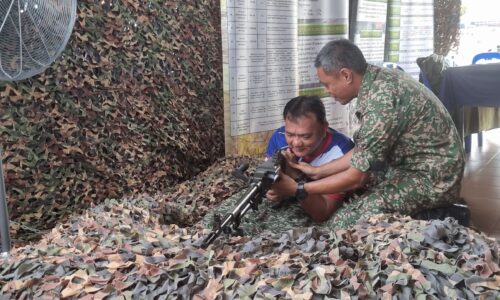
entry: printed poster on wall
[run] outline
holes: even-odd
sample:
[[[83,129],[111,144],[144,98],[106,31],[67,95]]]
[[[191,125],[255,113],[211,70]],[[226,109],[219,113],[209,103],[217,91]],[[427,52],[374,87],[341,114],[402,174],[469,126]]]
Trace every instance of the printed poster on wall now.
[[[387,52],[387,61],[398,63],[404,70],[415,78],[417,78],[420,71],[416,62],[416,58],[429,56],[434,52],[433,45],[434,7],[433,0],[389,0]]]
[[[335,38],[347,37],[348,29],[348,0],[325,1],[271,0],[221,0],[224,77],[225,116],[226,130],[226,142],[243,136],[249,142],[248,134],[270,132],[283,125],[282,111],[284,106],[290,99],[303,93],[322,92],[323,88],[319,86],[314,67],[314,58],[321,47],[327,42]],[[331,101],[324,100],[331,123],[345,126],[346,121],[341,121],[341,109],[334,108],[335,104]],[[264,143],[265,138],[257,138],[257,143]]]
[[[357,3],[357,11],[354,29],[354,43],[360,48],[368,62],[376,65],[380,65],[384,62],[385,54],[385,41],[387,13],[387,0],[359,0]]]
[[[348,1],[340,0],[331,0],[315,1],[299,0],[298,19],[298,62],[300,95],[314,94],[322,96],[326,111],[327,119],[330,126],[342,132],[347,133],[349,122],[347,107],[333,101],[333,99],[326,94],[323,86],[319,83],[314,65],[314,61],[319,50],[327,43],[335,39],[344,38],[348,38],[349,9],[349,5]]]
[[[228,83],[230,102],[231,136],[276,129],[282,122],[282,109],[287,101],[297,95],[298,80],[297,75],[297,1],[261,0],[227,0],[227,19]]]

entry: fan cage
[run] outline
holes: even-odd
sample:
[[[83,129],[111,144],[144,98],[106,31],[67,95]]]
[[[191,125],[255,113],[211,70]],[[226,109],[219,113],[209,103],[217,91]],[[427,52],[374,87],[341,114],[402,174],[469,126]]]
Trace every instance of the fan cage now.
[[[76,18],[76,0],[0,0],[0,80],[9,81],[26,79],[42,72],[61,54],[69,40]]]

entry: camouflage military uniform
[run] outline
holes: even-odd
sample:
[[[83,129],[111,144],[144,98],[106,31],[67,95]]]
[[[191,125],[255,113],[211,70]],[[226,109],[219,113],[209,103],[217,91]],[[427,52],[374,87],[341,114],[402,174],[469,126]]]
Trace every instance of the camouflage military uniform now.
[[[398,212],[411,215],[425,209],[449,205],[458,201],[464,166],[464,154],[461,140],[450,116],[437,97],[429,90],[412,78],[402,72],[389,70],[369,65],[362,82],[358,95],[356,115],[360,122],[360,127],[354,135],[354,140],[356,145],[351,162],[352,166],[362,171],[383,171],[376,184],[341,208],[337,212],[325,225],[329,227],[348,227],[360,219],[378,213],[387,213]]]

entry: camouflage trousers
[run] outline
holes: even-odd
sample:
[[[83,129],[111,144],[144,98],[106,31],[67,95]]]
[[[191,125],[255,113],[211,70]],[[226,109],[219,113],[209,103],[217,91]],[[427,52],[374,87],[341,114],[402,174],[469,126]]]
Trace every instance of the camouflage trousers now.
[[[363,219],[366,219],[374,215],[384,213],[397,213],[401,215],[412,215],[426,209],[446,206],[458,202],[460,184],[454,190],[442,195],[435,195],[432,189],[432,183],[424,177],[414,173],[392,170],[385,178],[367,189],[359,195],[354,194],[350,196],[330,219],[320,224],[314,223],[296,203],[286,203],[280,206],[265,198],[257,211],[250,211],[244,216],[240,226],[245,234],[256,234],[266,230],[276,233],[298,227],[315,226],[329,230],[346,229]],[[202,222],[205,227],[211,228],[214,214],[219,214],[223,217],[234,208],[239,199],[243,196],[243,192],[239,192],[220,204],[203,218]]]
[[[412,216],[423,210],[447,206],[459,202],[460,184],[457,184],[453,189],[442,194],[436,194],[433,189],[433,183],[427,178],[416,173],[392,169],[382,176],[384,179],[380,179],[360,195],[354,195],[350,197],[350,201],[345,203],[336,213],[333,217],[326,221],[322,226],[330,228],[347,228],[362,219],[367,218],[373,215],[383,213],[389,213]]]

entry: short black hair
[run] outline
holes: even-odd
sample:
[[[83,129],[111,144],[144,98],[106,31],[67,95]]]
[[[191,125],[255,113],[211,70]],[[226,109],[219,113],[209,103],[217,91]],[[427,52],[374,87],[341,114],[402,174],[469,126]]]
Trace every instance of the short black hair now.
[[[352,70],[359,74],[364,74],[367,68],[367,62],[361,50],[352,42],[346,39],[338,39],[327,43],[319,52],[315,60],[315,67],[317,68],[321,67],[326,74],[331,74],[336,72],[343,68],[347,68]]]
[[[310,113],[316,117],[317,121],[323,124],[327,124],[326,117],[325,108],[323,102],[319,96],[313,95],[307,96],[299,96],[292,99],[285,105],[283,112],[283,117],[286,121],[287,118],[296,119],[305,116]]]

